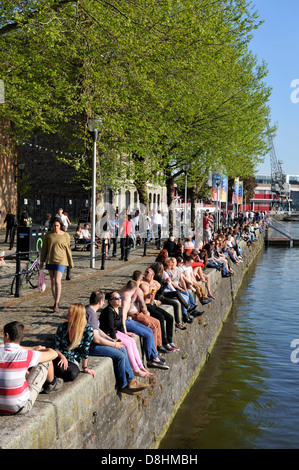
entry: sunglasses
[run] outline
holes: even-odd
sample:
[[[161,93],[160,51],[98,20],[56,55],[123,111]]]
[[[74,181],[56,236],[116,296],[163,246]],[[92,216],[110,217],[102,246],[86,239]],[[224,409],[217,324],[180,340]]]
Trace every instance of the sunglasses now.
[[[119,300],[122,298],[119,296],[117,297],[112,297],[111,301],[112,300]]]

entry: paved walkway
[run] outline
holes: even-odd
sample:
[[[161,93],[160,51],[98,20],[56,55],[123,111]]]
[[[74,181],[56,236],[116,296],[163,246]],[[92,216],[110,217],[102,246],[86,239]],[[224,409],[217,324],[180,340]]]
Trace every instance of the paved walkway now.
[[[24,322],[25,332],[24,345],[43,344],[51,345],[55,333],[59,324],[65,320],[68,307],[72,303],[80,303],[87,304],[92,290],[99,289],[105,292],[119,289],[129,280],[135,269],[143,271],[156,259],[158,252],[154,245],[150,244],[147,250],[147,255],[143,257],[143,247],[131,251],[129,262],[119,261],[120,248],[117,257],[105,261],[105,270],[101,270],[102,263],[100,250],[96,250],[95,270],[90,268],[90,252],[84,252],[72,251],[75,266],[72,270],[71,281],[62,280],[62,292],[59,312],[52,312],[53,300],[51,293],[49,275],[46,282],[47,286],[45,292],[41,293],[36,289],[32,289],[27,285],[22,288],[21,296],[17,298],[10,294],[10,286],[13,278],[2,277],[15,273],[15,261],[9,256],[0,267],[0,328],[2,329],[5,323],[16,320]],[[6,255],[13,254],[16,250],[8,251],[8,244],[4,244],[5,232],[0,232],[0,253],[4,250]]]

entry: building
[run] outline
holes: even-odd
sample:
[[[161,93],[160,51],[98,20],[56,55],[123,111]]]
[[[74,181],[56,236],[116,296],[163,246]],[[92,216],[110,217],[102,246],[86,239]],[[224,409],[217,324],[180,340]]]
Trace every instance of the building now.
[[[9,124],[0,122],[0,228],[5,227],[4,220],[9,209],[11,209],[12,213],[16,215],[17,207],[17,161],[13,145],[10,138],[9,139],[10,133]]]
[[[23,168],[18,178],[19,208],[25,207],[35,223],[43,223],[47,213],[55,215],[60,206],[67,213],[70,220],[74,222],[79,220],[88,219],[91,189],[84,189],[90,185],[90,179],[84,176],[56,156],[62,155],[69,156],[58,149],[58,152],[53,149],[53,141],[39,140],[34,136],[31,142],[18,147],[18,161],[22,162]],[[104,204],[109,204],[114,208],[129,209],[132,214],[139,206],[139,197],[134,185],[129,179],[124,182],[120,182],[121,187],[117,192],[107,187],[97,193],[97,214],[100,218],[104,210]],[[150,210],[161,209],[166,202],[166,187],[157,185],[147,184],[147,193]]]
[[[274,197],[274,196],[271,190],[271,176],[267,175],[257,175],[256,178],[257,188],[256,186],[254,198],[250,202],[250,206],[251,210],[256,211],[261,211],[270,212],[272,208],[277,209],[282,206],[284,210],[292,210],[299,211],[299,176],[293,175],[286,175],[286,184],[289,185],[289,197],[283,198],[283,201],[280,201],[278,196]],[[246,209],[249,209],[248,204]]]

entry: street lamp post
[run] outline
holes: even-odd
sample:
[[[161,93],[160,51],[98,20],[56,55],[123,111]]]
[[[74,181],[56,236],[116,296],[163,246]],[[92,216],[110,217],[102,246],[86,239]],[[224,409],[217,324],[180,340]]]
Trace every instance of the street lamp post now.
[[[184,227],[186,231],[187,217],[187,180],[187,176],[188,172],[190,169],[190,164],[184,164],[182,167],[185,174],[185,199],[184,216]],[[187,235],[187,233],[184,233],[185,238]]]
[[[245,210],[243,205],[243,211],[246,211],[247,209],[247,190],[244,190],[245,205]]]
[[[219,177],[216,177],[215,182],[217,189],[217,197],[216,214],[216,228],[218,231],[219,225],[219,188],[221,181]]]
[[[99,126],[103,123],[103,119],[94,117],[88,119],[88,128],[91,135],[93,139],[93,148],[92,171],[92,200],[91,223],[91,239],[90,260],[90,268],[95,268],[95,240],[96,218],[96,157],[97,143],[99,130]]]

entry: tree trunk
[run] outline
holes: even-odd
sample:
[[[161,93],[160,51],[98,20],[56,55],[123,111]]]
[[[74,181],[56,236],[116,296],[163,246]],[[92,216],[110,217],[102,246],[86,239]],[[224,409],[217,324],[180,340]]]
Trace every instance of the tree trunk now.
[[[171,176],[170,176],[166,179],[167,195],[167,203],[169,210],[169,224],[170,236],[172,233],[174,221],[174,216],[173,211],[171,208],[174,203],[174,178]]]
[[[149,203],[147,193],[147,185],[145,182],[135,181],[134,184],[137,190],[139,198],[139,201],[146,209],[147,212],[149,209]]]
[[[191,202],[191,224],[194,225],[195,225],[195,220],[196,214],[195,205],[197,201],[197,187],[194,187],[193,185],[193,187],[189,189],[189,191]]]

